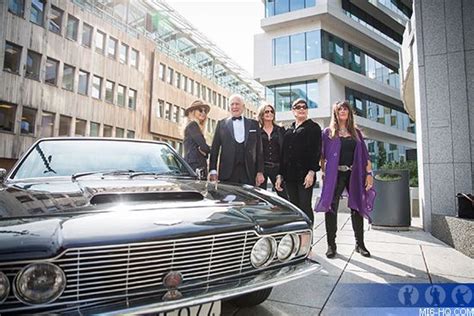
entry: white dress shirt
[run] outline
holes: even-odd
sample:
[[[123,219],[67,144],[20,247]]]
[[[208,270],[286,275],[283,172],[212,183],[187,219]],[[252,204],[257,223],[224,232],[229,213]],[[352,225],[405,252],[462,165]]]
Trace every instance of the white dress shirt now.
[[[245,134],[244,119],[242,116],[242,119],[238,120],[234,120],[232,121],[233,125],[234,137],[235,141],[239,143],[243,143],[245,139]]]

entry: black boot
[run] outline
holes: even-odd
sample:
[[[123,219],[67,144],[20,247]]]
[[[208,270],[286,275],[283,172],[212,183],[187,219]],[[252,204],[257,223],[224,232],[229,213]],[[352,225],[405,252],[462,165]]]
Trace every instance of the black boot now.
[[[363,256],[365,257],[369,257],[371,256],[370,252],[366,249],[364,242],[363,218],[357,211],[351,211],[351,219],[354,232],[356,241],[356,244],[355,251],[359,253]]]
[[[329,258],[334,258],[336,254],[336,243],[335,243],[337,227],[337,213],[327,212],[325,215],[325,221],[327,237],[328,249],[326,253],[326,257]]]
[[[328,249],[326,253],[326,257],[329,258],[334,258],[337,252],[336,253],[337,248],[335,244],[333,245],[328,245]]]

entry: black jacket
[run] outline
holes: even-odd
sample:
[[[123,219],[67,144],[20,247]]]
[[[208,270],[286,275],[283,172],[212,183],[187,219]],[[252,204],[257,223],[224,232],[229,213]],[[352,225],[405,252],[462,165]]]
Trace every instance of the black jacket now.
[[[223,181],[227,180],[231,177],[234,166],[236,152],[232,119],[230,117],[219,121],[216,128],[211,148],[209,170],[218,170],[218,178]],[[252,119],[244,118],[245,140],[244,139],[245,160],[245,165],[247,173],[249,179],[255,179],[257,172],[263,172],[263,154],[261,136],[261,130],[257,121]],[[219,168],[216,167],[219,158]]]
[[[282,163],[280,165],[280,173],[287,182],[303,181],[309,170],[317,171],[320,170],[319,162],[321,153],[321,129],[319,125],[310,119],[308,119],[295,129],[295,122],[285,131],[283,143]]]
[[[210,147],[208,146],[200,128],[197,122],[192,121],[188,123],[185,129],[184,134],[183,147],[184,145],[184,158],[187,163],[195,170],[197,168],[204,168],[207,172],[207,157],[210,151]],[[205,156],[200,152],[198,148],[206,154]]]
[[[282,154],[283,150],[283,143],[285,131],[285,128],[274,124],[273,126],[273,130],[271,134],[272,139],[273,138],[275,134],[277,138],[280,150],[279,153],[279,160],[281,161]],[[264,137],[268,137],[268,134],[262,128],[261,131],[262,137],[262,141],[263,143]],[[265,156],[265,151],[264,153],[264,161],[268,161],[268,157]]]

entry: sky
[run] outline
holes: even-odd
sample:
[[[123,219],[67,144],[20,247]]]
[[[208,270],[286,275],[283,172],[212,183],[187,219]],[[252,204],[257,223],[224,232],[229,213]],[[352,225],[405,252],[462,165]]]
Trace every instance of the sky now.
[[[180,14],[209,39],[213,42],[246,71],[253,76],[253,56],[254,52],[253,43],[255,34],[262,33],[260,26],[260,21],[264,16],[264,6],[262,0],[164,0],[169,4]]]

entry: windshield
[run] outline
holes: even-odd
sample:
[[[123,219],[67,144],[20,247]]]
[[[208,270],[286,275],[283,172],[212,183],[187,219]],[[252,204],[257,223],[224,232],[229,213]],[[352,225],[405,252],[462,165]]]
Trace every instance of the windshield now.
[[[12,175],[13,179],[66,176],[71,176],[78,173],[89,172],[125,171],[134,172],[147,172],[161,174],[191,176],[189,170],[183,162],[171,148],[164,144],[103,140],[47,140],[38,143]]]

